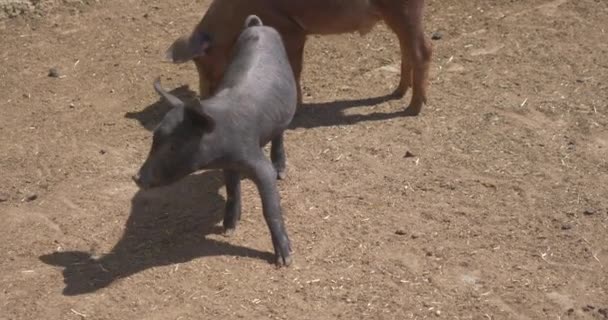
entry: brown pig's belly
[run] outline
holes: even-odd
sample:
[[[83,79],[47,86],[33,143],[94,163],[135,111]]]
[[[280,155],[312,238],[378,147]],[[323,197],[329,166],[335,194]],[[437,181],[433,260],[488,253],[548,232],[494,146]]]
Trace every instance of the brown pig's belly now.
[[[281,9],[282,13],[288,15],[290,19],[299,25],[307,34],[336,34],[354,32],[358,32],[364,34],[370,31],[373,27],[381,18],[379,10],[374,6],[370,0],[273,0]]]

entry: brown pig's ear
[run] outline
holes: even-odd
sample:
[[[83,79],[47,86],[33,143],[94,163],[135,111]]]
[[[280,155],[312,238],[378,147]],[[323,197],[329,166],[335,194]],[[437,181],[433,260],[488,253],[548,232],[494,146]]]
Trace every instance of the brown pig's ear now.
[[[170,62],[177,63],[183,63],[198,57],[204,56],[211,45],[211,38],[205,33],[196,31],[189,36],[182,36],[173,42],[173,43],[167,50],[165,54],[165,59]]]

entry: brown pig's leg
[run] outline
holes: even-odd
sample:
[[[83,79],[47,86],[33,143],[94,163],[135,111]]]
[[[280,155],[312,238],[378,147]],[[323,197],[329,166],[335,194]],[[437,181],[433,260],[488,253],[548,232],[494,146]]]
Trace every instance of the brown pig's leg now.
[[[290,63],[293,71],[297,86],[298,102],[298,108],[300,108],[302,104],[302,92],[300,80],[302,70],[303,66],[303,59],[304,47],[306,40],[306,35],[300,32],[291,32],[287,33],[282,34],[288,57]]]
[[[199,60],[194,60],[197,70],[199,77],[199,94],[201,99],[203,99],[209,97],[211,93],[210,86],[210,80],[207,74],[208,70],[206,70],[206,69],[203,62]]]
[[[402,96],[406,93],[407,89],[411,86],[413,90],[410,104],[406,110],[406,115],[418,115],[422,109],[422,105],[426,102],[426,94],[428,83],[428,76],[432,52],[432,49],[424,34],[422,22],[423,8],[424,4],[422,0],[406,1],[404,9],[402,1],[394,1],[400,4],[393,8],[389,8],[383,13],[385,20],[389,26],[398,36],[401,50],[402,58],[401,78],[399,86],[395,93]]]

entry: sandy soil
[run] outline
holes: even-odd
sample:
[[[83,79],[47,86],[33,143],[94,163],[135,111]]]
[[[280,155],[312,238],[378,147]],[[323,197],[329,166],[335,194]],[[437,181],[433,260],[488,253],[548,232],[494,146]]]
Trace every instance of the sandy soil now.
[[[154,77],[163,76],[163,85],[186,97],[198,84],[193,64],[175,65],[159,62],[162,52],[179,35],[189,31],[204,13],[209,1],[108,0],[53,10],[40,16],[26,16],[0,21],[0,218],[0,319],[426,319],[608,319],[608,2],[601,0],[433,0],[427,2],[426,30],[443,34],[435,45],[428,105],[418,117],[399,116],[409,99],[389,100],[384,97],[397,86],[399,61],[397,38],[381,24],[366,36],[350,35],[312,37],[307,46],[303,79],[306,105],[287,133],[288,179],[279,183],[286,222],[295,250],[293,267],[278,269],[269,263],[272,247],[255,187],[248,181],[244,183],[243,221],[233,238],[217,234],[226,195],[218,172],[202,172],[161,190],[140,193],[130,179],[148,153],[152,129],[167,109],[151,88]],[[59,79],[47,76],[53,66],[61,73]]]

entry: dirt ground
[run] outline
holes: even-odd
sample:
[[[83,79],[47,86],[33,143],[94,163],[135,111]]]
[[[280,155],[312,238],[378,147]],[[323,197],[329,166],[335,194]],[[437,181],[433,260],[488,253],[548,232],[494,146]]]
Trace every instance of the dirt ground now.
[[[0,293],[0,319],[441,319],[608,319],[608,24],[607,0],[428,0],[425,21],[427,33],[441,32],[441,39],[433,41],[434,52],[428,104],[419,117],[402,117],[399,113],[410,99],[392,100],[384,98],[398,83],[399,54],[396,39],[383,24],[364,37],[355,34],[311,38],[306,48],[303,78],[306,104],[287,133],[288,179],[279,183],[286,222],[294,247],[294,266],[278,269],[271,264],[272,246],[255,186],[244,181],[243,220],[234,236],[227,238],[217,232],[226,196],[219,172],[207,171],[190,176],[170,187],[140,193],[130,178],[144,160],[151,141],[150,131],[168,109],[152,90],[152,79],[162,75],[163,85],[187,97],[198,84],[193,64],[173,65],[159,61],[162,53],[177,36],[190,30],[201,17],[209,1],[108,0],[0,21]],[[53,66],[59,71],[59,79],[47,76]]]

